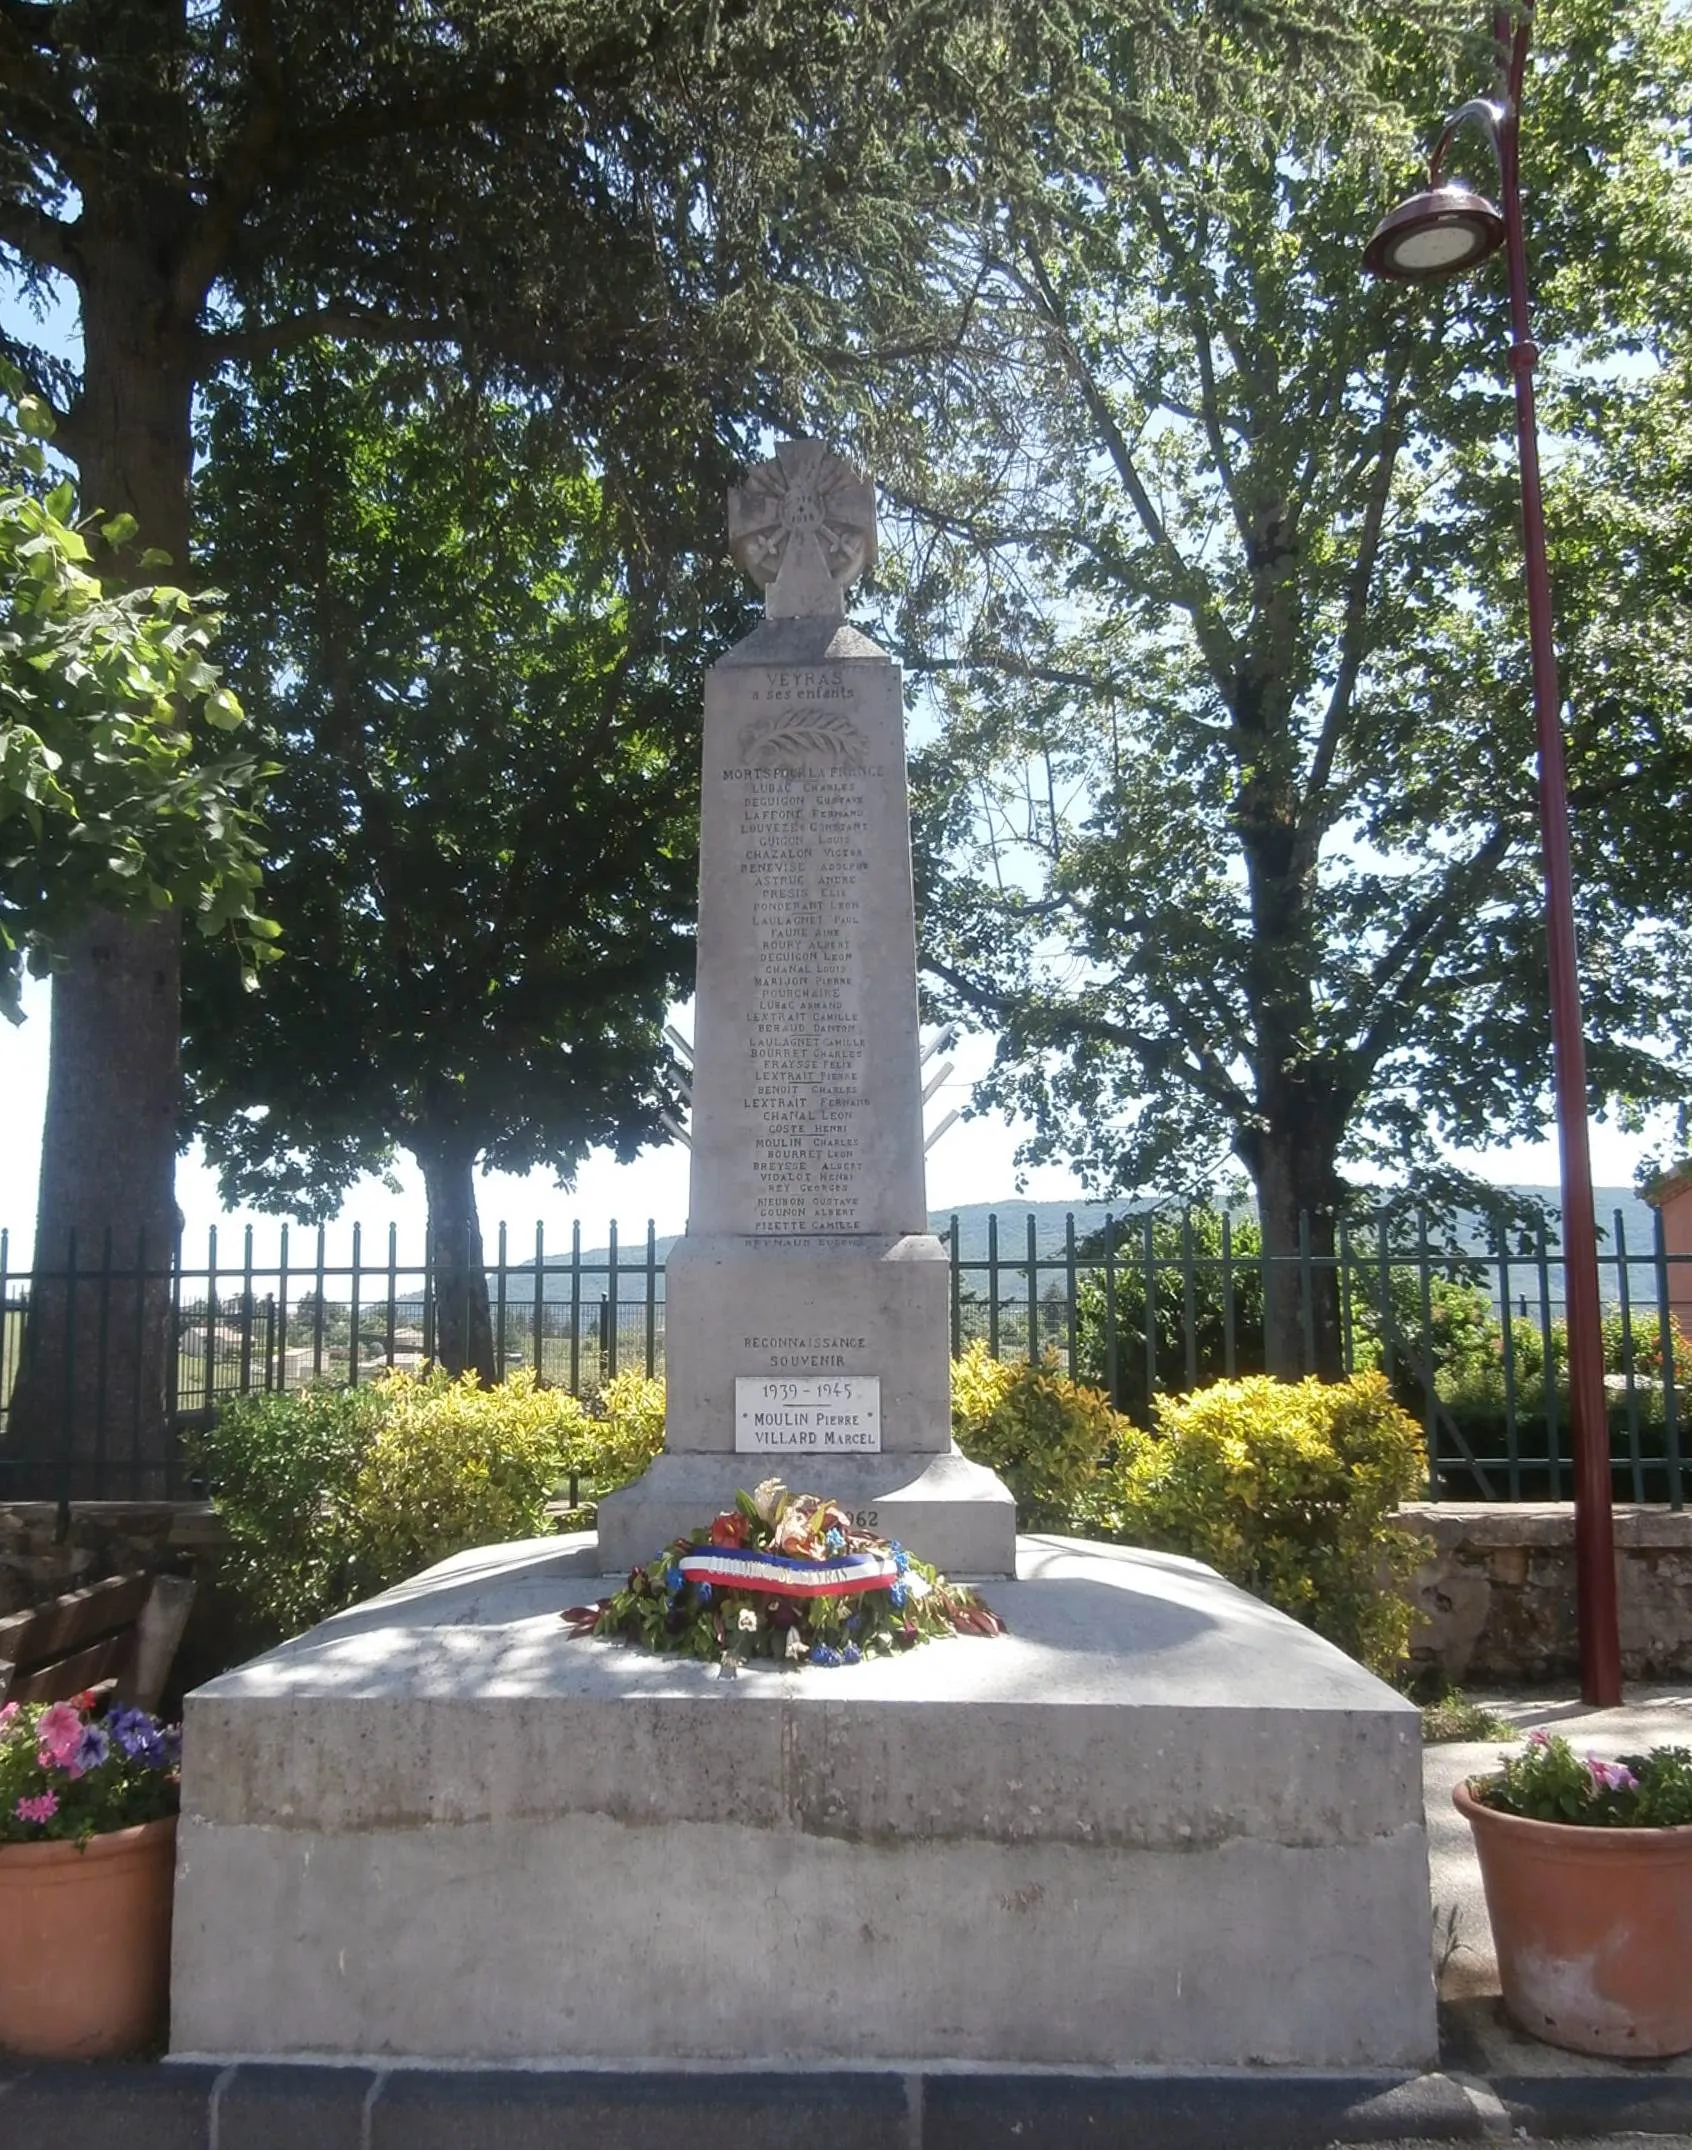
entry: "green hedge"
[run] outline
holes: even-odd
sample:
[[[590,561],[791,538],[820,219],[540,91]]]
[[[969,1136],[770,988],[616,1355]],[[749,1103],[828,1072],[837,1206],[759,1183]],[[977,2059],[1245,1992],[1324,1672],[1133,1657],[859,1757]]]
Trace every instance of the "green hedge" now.
[[[1065,1378],[1053,1362],[994,1361],[978,1343],[953,1367],[952,1414],[958,1447],[1005,1478],[1024,1526],[1175,1550],[1204,1560],[1382,1672],[1403,1658],[1412,1616],[1401,1587],[1422,1556],[1422,1543],[1395,1523],[1395,1509],[1422,1484],[1422,1434],[1376,1374],[1333,1385],[1248,1378],[1156,1403],[1150,1432],[1114,1411],[1100,1390]],[[548,1502],[574,1478],[585,1496],[598,1497],[636,1476],[663,1444],[664,1384],[634,1373],[616,1377],[591,1411],[565,1391],[540,1389],[526,1372],[489,1391],[440,1375],[389,1375],[358,1391],[324,1388],[241,1400],[198,1438],[197,1464],[231,1536],[224,1576],[264,1637],[288,1634],[461,1549],[545,1531]]]

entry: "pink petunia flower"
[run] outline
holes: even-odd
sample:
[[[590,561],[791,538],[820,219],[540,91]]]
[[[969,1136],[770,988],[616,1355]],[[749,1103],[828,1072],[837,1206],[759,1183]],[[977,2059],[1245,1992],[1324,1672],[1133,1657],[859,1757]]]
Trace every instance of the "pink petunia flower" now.
[[[83,1742],[84,1724],[80,1713],[68,1701],[52,1704],[44,1713],[36,1727],[43,1766],[55,1765],[74,1775],[80,1773],[79,1753]]]
[[[4,1728],[19,1714],[20,1706],[17,1702],[13,1701],[0,1706],[0,1729]]]
[[[29,1823],[44,1824],[57,1812],[59,1802],[55,1793],[49,1789],[33,1797],[20,1797],[16,1803],[15,1812],[19,1819]]]

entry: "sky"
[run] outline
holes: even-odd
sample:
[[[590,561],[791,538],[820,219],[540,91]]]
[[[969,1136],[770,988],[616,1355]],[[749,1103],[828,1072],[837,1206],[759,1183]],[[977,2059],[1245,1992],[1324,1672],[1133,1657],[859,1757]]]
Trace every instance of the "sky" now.
[[[536,1222],[544,1222],[548,1243],[567,1242],[571,1221],[580,1219],[585,1245],[604,1245],[606,1224],[615,1218],[622,1242],[643,1236],[649,1219],[661,1236],[681,1231],[687,1216],[687,1153],[670,1143],[622,1165],[607,1151],[594,1152],[567,1193],[544,1171],[525,1176],[489,1172],[478,1180],[478,1196],[486,1243],[492,1252],[493,1230],[502,1218],[510,1225],[514,1245],[531,1243]],[[17,1029],[0,1024],[0,1228],[8,1231],[13,1262],[25,1257],[33,1231],[41,1124],[46,1087],[50,989],[32,981],[25,990],[26,1021]],[[1016,1131],[999,1117],[952,1125],[927,1159],[931,1209],[1012,1197],[1017,1193]],[[346,1204],[331,1237],[359,1221],[369,1230],[396,1223],[401,1247],[421,1247],[426,1214],[420,1175],[403,1157],[396,1173],[403,1191],[396,1197],[376,1177],[361,1181]],[[213,1222],[225,1233],[253,1222],[257,1247],[272,1245],[280,1219],[256,1213],[226,1211],[218,1197],[216,1176],[195,1150],[179,1162],[176,1189],[188,1246],[198,1246]],[[924,1115],[929,1128],[969,1100],[971,1085],[991,1061],[991,1040],[966,1037],[924,1071],[931,1078],[948,1058],[957,1071],[933,1096]],[[1036,1200],[1085,1199],[1078,1185],[1063,1167],[1023,1171],[1021,1194]],[[684,1036],[691,1033],[691,1011],[682,1007],[673,1016]]]
[[[582,1224],[584,1245],[603,1245],[612,1219],[623,1241],[643,1237],[649,1220],[661,1236],[682,1231],[687,1213],[687,1155],[679,1144],[647,1149],[627,1165],[603,1151],[592,1154],[569,1191],[556,1187],[549,1173],[483,1175],[477,1187],[485,1241],[491,1254],[499,1221],[509,1223],[514,1245],[531,1244],[536,1223],[543,1223],[549,1244],[567,1243],[573,1220]],[[24,991],[25,1022],[14,1028],[0,1021],[0,1229],[10,1267],[26,1261],[33,1236],[41,1126],[46,1092],[50,991],[34,981]],[[1029,1130],[994,1113],[952,1125],[927,1156],[930,1211],[987,1202],[1012,1212],[1019,1200],[1083,1202],[1086,1192],[1063,1165],[1018,1168],[1014,1153]],[[397,1225],[400,1249],[421,1249],[426,1215],[420,1173],[403,1157],[396,1166],[397,1194],[373,1177],[355,1187],[330,1233],[330,1259],[340,1259],[356,1220],[369,1231]],[[251,1222],[259,1251],[274,1246],[280,1219],[258,1213],[225,1211],[215,1178],[196,1148],[178,1162],[177,1191],[187,1245],[197,1248],[214,1224],[223,1242]],[[1453,1153],[1453,1161],[1498,1184],[1554,1185],[1559,1176],[1555,1142],[1548,1141],[1481,1153]],[[1630,1186],[1641,1157],[1669,1146],[1661,1129],[1630,1137],[1598,1124],[1592,1128],[1593,1181],[1600,1186]],[[926,1107],[926,1125],[933,1128],[952,1108],[963,1108],[992,1057],[992,1039],[964,1036],[948,1054],[957,1068]],[[45,329],[0,305],[0,326],[60,345],[68,359],[78,356],[75,315],[60,307]],[[691,1033],[689,1012],[681,1008],[674,1016],[684,1035]]]
[[[514,1255],[532,1244],[536,1221],[543,1223],[549,1245],[567,1244],[572,1221],[581,1221],[584,1246],[601,1246],[614,1218],[622,1244],[643,1238],[649,1219],[661,1237],[684,1229],[687,1209],[687,1156],[677,1144],[647,1150],[627,1165],[602,1150],[591,1155],[570,1192],[558,1189],[548,1173],[483,1175],[477,1185],[485,1242],[491,1257],[499,1221],[509,1224]],[[46,1090],[50,990],[34,981],[25,991],[26,1021],[16,1029],[0,1023],[0,1230],[7,1234],[9,1266],[27,1262],[33,1233],[41,1124]],[[1022,1129],[995,1113],[952,1125],[928,1155],[928,1192],[931,1211],[988,1202],[1012,1213],[1021,1199],[1082,1202],[1086,1193],[1064,1166],[1018,1169],[1014,1158]],[[329,1233],[330,1260],[342,1258],[355,1220],[370,1234],[396,1224],[401,1255],[423,1247],[425,1209],[420,1174],[402,1158],[397,1196],[372,1177],[358,1185]],[[218,1196],[215,1175],[195,1151],[179,1162],[176,1188],[189,1248],[202,1247],[209,1226],[218,1225],[221,1251],[251,1222],[258,1253],[274,1248],[280,1219],[256,1212],[226,1212]],[[1453,1153],[1459,1162],[1497,1184],[1555,1185],[1559,1176],[1555,1142],[1548,1141],[1478,1153]],[[955,1072],[929,1102],[924,1119],[931,1129],[954,1107],[963,1107],[991,1058],[991,1040],[965,1036],[942,1057],[956,1062]],[[1642,1155],[1663,1142],[1592,1126],[1593,1178],[1598,1186],[1628,1186]],[[692,1030],[689,1010],[678,1009],[675,1020],[685,1036]]]

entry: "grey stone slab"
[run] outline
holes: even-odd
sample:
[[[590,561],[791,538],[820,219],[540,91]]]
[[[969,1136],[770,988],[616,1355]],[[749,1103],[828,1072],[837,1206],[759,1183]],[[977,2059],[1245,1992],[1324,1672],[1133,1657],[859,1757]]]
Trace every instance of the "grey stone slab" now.
[[[1415,1832],[1316,1850],[1242,1841],[1183,1855],[1056,1844],[865,1844],[719,1825],[627,1825],[580,1815],[566,1825],[482,1823],[337,1835],[201,1824],[189,1832],[179,1924],[177,2034],[185,2052],[399,2053],[438,2058],[800,2062],[958,2060],[1052,2066],[1407,2066],[1433,2057],[1419,1840]],[[745,1957],[712,1975],[707,1959],[714,1934],[745,1935]],[[268,1935],[264,1956],[234,1950],[238,1930]]]
[[[616,2074],[604,2071],[457,2075],[405,2070],[389,2074],[373,2109],[369,2150],[652,2150],[665,2144],[699,2150],[910,2150],[910,2126],[905,2087],[900,2078],[865,2072],[832,2075]]]
[[[466,1554],[214,1681],[188,1698],[183,1809],[208,1820],[337,1827],[549,1815],[567,1787],[570,1807],[629,1820],[734,1821],[836,1832],[840,1788],[850,1784],[855,1828],[870,1838],[980,1832],[1005,1839],[1189,1845],[1245,1835],[1292,1843],[1353,1841],[1421,1820],[1419,1718],[1412,1707],[1319,1638],[1187,1559],[1052,1537],[1020,1540],[1020,1580],[984,1586],[1011,1631],[997,1639],[959,1638],[853,1668],[789,1670],[755,1659],[731,1682],[708,1666],[569,1635],[557,1612],[607,1590],[590,1536]]]
[[[216,1682],[189,1699],[176,1926],[173,2032],[179,2052],[809,2062],[1406,2066],[1433,2056],[1417,1713],[1346,1658],[1193,1562],[1053,1539],[1028,1539],[1017,1580],[988,1588],[1012,1634],[933,1645],[846,1672],[750,1665],[740,1678],[563,1635],[555,1609],[589,1581],[590,1546],[458,1561]]]
[[[360,2068],[312,2067],[249,2063],[239,2066],[223,2084],[217,2098],[217,2150],[331,2150],[365,2150],[365,2107],[378,2078],[372,2071]]]
[[[161,2066],[107,2062],[91,2064],[39,2065],[15,2077],[0,2102],[0,2150],[115,2150],[209,2150],[210,2104],[219,2069],[192,2065]]]

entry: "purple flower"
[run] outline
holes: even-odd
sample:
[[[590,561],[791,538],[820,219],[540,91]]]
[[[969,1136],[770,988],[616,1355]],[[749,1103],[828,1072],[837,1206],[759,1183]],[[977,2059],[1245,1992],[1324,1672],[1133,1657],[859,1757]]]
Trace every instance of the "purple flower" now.
[[[84,1728],[76,1756],[77,1774],[99,1767],[108,1759],[111,1743],[107,1732],[103,1726],[89,1722]]]
[[[848,1642],[843,1648],[840,1654],[841,1662],[846,1665],[855,1665],[861,1662],[862,1652],[855,1643]]]
[[[110,1711],[105,1722],[110,1737],[125,1756],[147,1768],[164,1769],[173,1758],[170,1740],[164,1729],[145,1711],[121,1705]]]
[[[896,1610],[904,1607],[908,1594],[907,1585],[901,1580],[894,1583],[889,1587],[888,1594],[890,1603]]]
[[[1621,1763],[1610,1763],[1595,1756],[1588,1755],[1586,1765],[1592,1780],[1593,1793],[1637,1791],[1638,1778]]]
[[[811,1647],[810,1658],[813,1663],[825,1667],[837,1667],[842,1663],[841,1653],[825,1643],[818,1642]]]

